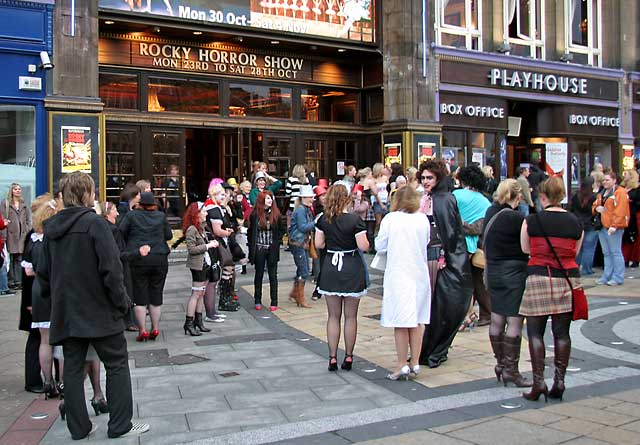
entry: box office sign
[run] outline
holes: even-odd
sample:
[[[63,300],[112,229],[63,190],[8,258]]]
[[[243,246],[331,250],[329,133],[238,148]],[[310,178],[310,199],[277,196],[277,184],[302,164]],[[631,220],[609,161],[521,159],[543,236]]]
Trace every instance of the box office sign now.
[[[252,78],[291,81],[311,81],[335,85],[358,86],[358,73],[355,67],[319,61],[313,61],[303,57],[265,51],[226,44],[214,44],[199,46],[176,44],[154,39],[134,40],[101,38],[99,42],[99,64],[106,64],[132,66],[168,70],[209,74],[229,75]]]
[[[443,125],[498,129],[506,129],[508,125],[508,118],[507,105],[505,100],[475,96],[470,96],[451,94],[440,94],[439,108],[440,121]]]
[[[292,2],[271,0],[155,0],[141,1],[99,0],[99,8],[124,11],[134,14],[161,16],[188,21],[216,25],[226,25],[238,27],[258,28],[264,30],[317,36],[370,43],[375,43],[375,0],[297,0]]]
[[[440,83],[447,83],[528,92],[534,94],[548,94],[617,101],[619,94],[617,81],[590,77],[569,72],[556,71],[552,72],[539,71],[526,68],[499,68],[489,64],[464,62],[449,60],[441,60]]]

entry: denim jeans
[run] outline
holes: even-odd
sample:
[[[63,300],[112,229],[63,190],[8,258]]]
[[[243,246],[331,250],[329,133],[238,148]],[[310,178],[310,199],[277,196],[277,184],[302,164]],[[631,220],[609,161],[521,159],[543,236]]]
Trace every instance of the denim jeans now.
[[[604,227],[599,234],[599,238],[604,257],[604,272],[600,280],[605,282],[612,281],[618,284],[622,284],[624,280],[625,265],[622,250],[622,240],[624,229],[617,229],[612,235],[609,235],[607,230]]]
[[[308,251],[303,248],[298,246],[294,246],[290,245],[290,249],[293,256],[296,267],[296,280],[300,279],[305,282],[309,274],[309,256]]]
[[[589,275],[593,274],[593,264],[594,256],[598,240],[598,235],[599,231],[594,230],[584,231],[584,237],[582,246],[576,260],[581,269],[581,275]]]
[[[0,269],[0,292],[7,291],[8,289],[8,276],[7,271],[5,265],[3,265]]]
[[[528,204],[524,203],[520,203],[518,206],[518,209],[521,214],[526,218],[529,214],[529,208]]]

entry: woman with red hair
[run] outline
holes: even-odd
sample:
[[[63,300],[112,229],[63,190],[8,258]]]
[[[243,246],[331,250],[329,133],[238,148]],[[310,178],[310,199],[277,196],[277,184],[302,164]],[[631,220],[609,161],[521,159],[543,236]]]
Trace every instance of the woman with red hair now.
[[[184,327],[185,335],[198,336],[203,332],[211,331],[204,326],[203,317],[204,303],[203,299],[208,281],[208,273],[212,263],[207,250],[218,247],[218,241],[207,241],[204,225],[208,213],[202,204],[193,203],[187,208],[183,221],[183,232],[185,236],[188,254],[186,266],[190,269],[192,276],[192,292],[186,307],[186,317]]]
[[[271,191],[265,190],[258,194],[255,207],[249,218],[248,241],[250,263],[255,264],[254,289],[255,310],[262,310],[262,284],[265,266],[266,265],[269,276],[271,302],[270,303],[270,311],[277,311],[278,299],[277,265],[279,260],[280,246],[285,229],[281,221],[281,215]]]

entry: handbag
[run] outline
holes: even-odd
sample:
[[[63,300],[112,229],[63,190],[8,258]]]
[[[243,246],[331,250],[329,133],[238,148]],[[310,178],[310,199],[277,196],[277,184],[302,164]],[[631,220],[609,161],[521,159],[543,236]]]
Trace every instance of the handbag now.
[[[479,248],[478,247],[476,251],[471,257],[471,263],[474,267],[482,269],[484,269],[486,264],[485,257],[483,249]]]
[[[383,271],[385,271],[386,267],[387,260],[387,256],[386,252],[376,252],[376,254],[372,261],[370,265],[370,267],[376,270]]]
[[[315,240],[313,234],[310,238],[309,245],[309,256],[313,259],[318,259],[319,257],[315,244]]]
[[[229,249],[226,247],[221,239],[218,240],[219,244],[217,249],[218,253],[219,263],[221,267],[232,266],[234,265],[233,257]]]
[[[588,320],[588,303],[586,295],[582,286],[576,287],[574,288],[568,275],[567,271],[563,266],[557,254],[545,232],[538,214],[536,213],[536,217],[542,233],[561,270],[563,271],[572,293],[572,311],[573,313],[572,320]]]

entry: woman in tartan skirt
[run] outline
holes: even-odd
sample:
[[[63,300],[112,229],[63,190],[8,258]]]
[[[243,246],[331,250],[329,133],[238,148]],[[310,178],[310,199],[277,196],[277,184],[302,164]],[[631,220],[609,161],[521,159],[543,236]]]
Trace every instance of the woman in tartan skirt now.
[[[572,293],[566,278],[568,276],[574,287],[578,286],[579,267],[575,260],[583,239],[582,226],[576,216],[563,209],[560,203],[566,195],[562,178],[553,176],[539,185],[540,201],[544,208],[543,212],[533,214],[527,217],[522,226],[521,233],[521,243],[522,251],[530,254],[527,270],[528,275],[519,314],[526,317],[529,346],[533,375],[533,386],[530,392],[522,395],[529,400],[537,400],[542,395],[561,400],[565,388],[564,377],[570,356],[571,344],[569,330],[572,319]],[[551,316],[554,345],[554,363],[555,367],[554,384],[549,392],[544,380],[544,369],[545,347],[543,340],[547,319]]]

